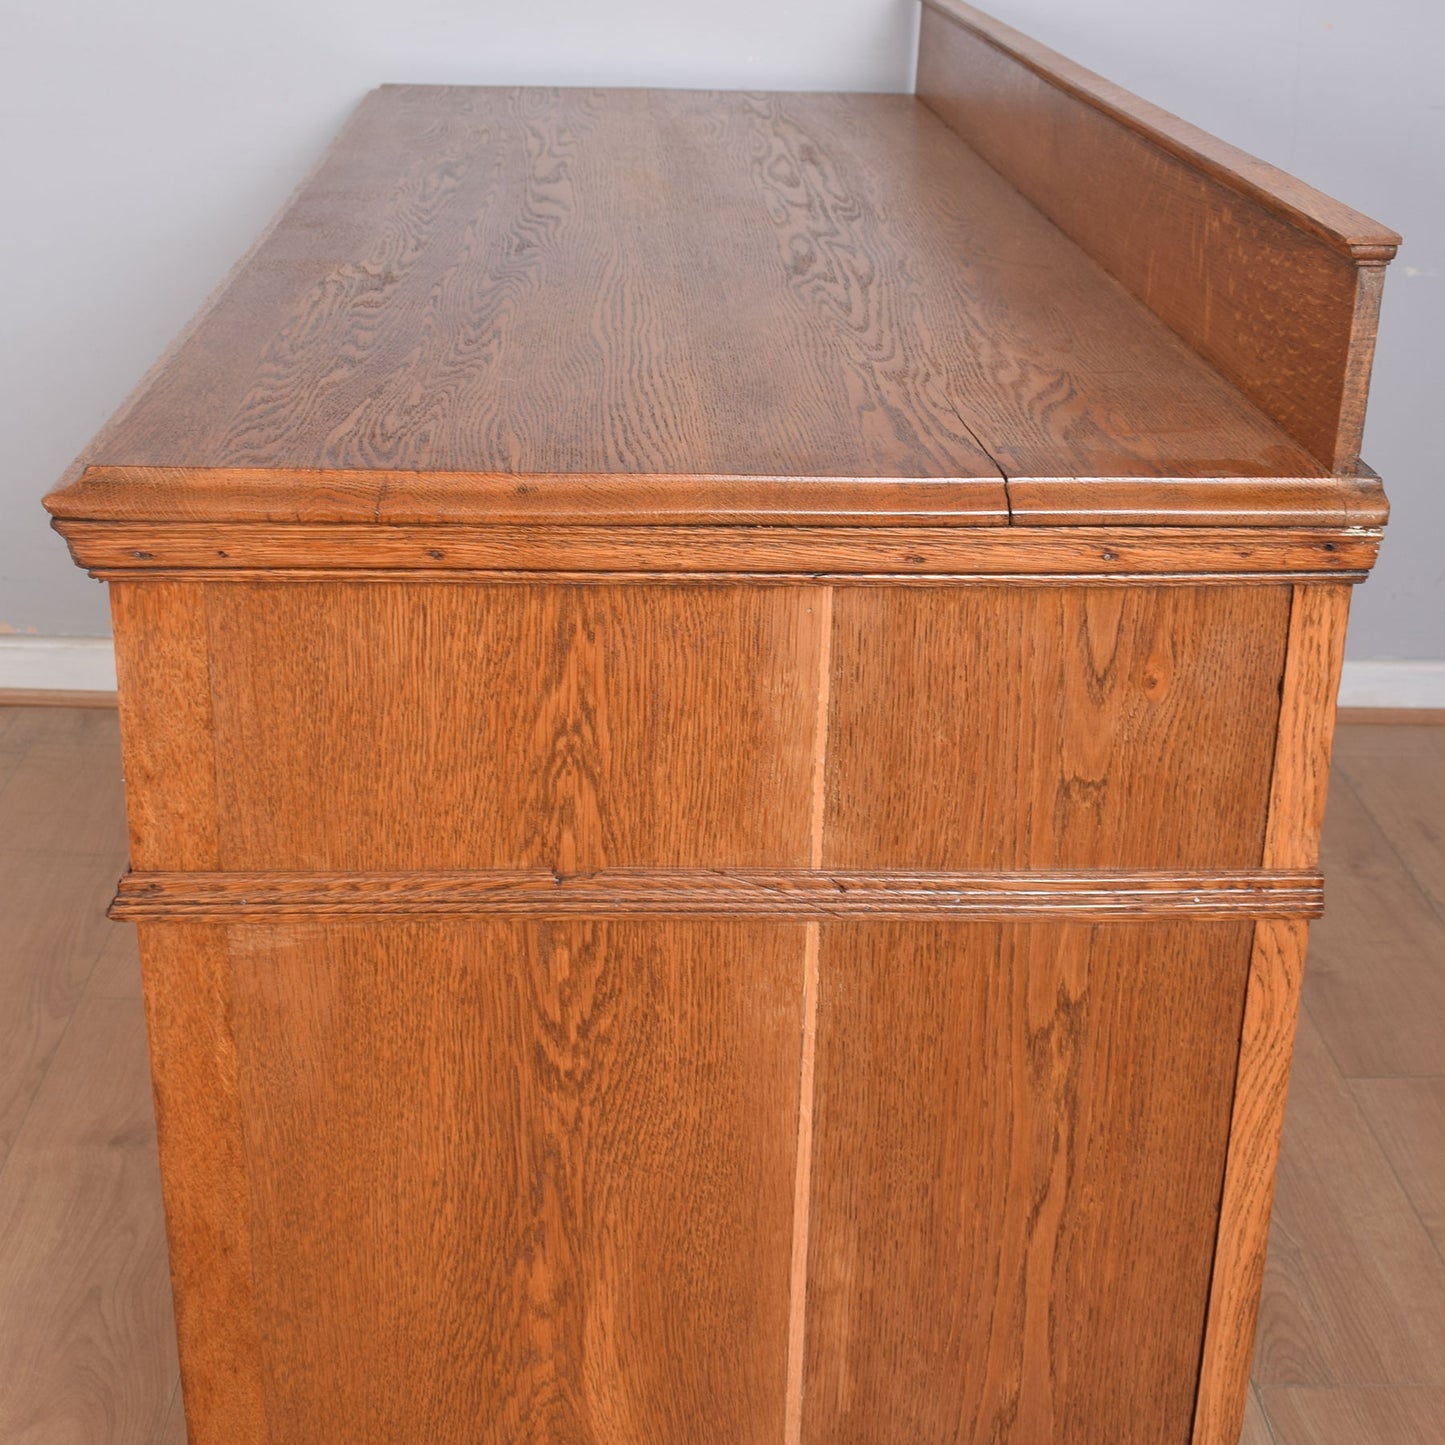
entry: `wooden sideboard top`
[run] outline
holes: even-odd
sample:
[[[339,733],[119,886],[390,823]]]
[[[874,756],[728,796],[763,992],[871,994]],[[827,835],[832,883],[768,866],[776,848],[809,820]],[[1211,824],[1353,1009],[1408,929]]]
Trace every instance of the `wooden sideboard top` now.
[[[951,0],[925,11],[918,96],[387,86],[367,95],[311,178],[46,503],[70,536],[69,523],[424,524],[777,522],[793,524],[1378,526],[1386,515],[1378,481],[1356,461],[1380,269],[1398,237],[1333,201],[1186,128]]]

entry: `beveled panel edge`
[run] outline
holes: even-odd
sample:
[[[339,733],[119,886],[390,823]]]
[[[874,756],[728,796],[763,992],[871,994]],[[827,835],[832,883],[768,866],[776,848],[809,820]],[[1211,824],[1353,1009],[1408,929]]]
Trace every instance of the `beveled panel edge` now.
[[[124,920],[235,921],[305,916],[332,917],[415,915],[568,916],[754,916],[794,919],[857,917],[906,918],[919,916],[994,921],[1028,918],[1124,919],[1165,916],[1201,918],[1309,918],[1323,911],[1320,874],[1302,870],[1161,871],[1151,870],[1059,870],[1011,872],[855,872],[814,869],[618,869],[571,875],[536,869],[447,872],[128,872],[121,880],[109,916]]]
[[[1336,250],[1363,264],[1382,264],[1392,259],[1402,241],[1399,233],[1290,174],[1125,89],[962,0],[922,0],[925,6],[976,36],[1047,82],[1218,182],[1311,233]]]
[[[87,465],[76,480],[49,495],[44,503],[57,522],[264,523],[271,525],[618,525],[1001,526],[1064,526],[1109,523],[1195,527],[1219,525],[1318,527],[1384,524],[1387,514],[1378,478],[1363,468],[1356,477],[1231,475],[948,478],[618,474],[592,475],[338,469],[225,468]]]
[[[363,572],[470,575],[478,572],[691,573],[801,574],[812,578],[873,574],[894,577],[1027,574],[1074,576],[1299,573],[1341,576],[1364,573],[1374,564],[1383,534],[1378,527],[1297,528],[1108,526],[1050,527],[633,526],[295,525],[57,521],[77,563],[99,577],[165,574],[218,578],[291,570],[347,576]]]
[[[893,477],[619,473],[598,474],[215,467],[171,467],[91,464],[72,483],[46,496],[45,507],[60,521],[268,523],[277,526],[316,524],[433,525],[658,525],[734,523],[825,526],[872,525],[1005,526],[1010,518],[1003,476]]]

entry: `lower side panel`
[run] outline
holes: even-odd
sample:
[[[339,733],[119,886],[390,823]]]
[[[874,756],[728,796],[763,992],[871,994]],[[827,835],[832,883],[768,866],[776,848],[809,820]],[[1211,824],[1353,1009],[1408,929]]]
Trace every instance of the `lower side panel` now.
[[[1188,1445],[1199,1371],[1253,928],[1246,922],[942,924],[861,922],[823,925],[819,965],[803,1439],[811,1445],[1045,1445]]]
[[[589,1442],[776,1442],[782,1438],[803,992],[804,925],[734,921],[516,921],[455,919],[412,922],[298,922],[142,926],[142,943],[191,1445],[305,1442]]]

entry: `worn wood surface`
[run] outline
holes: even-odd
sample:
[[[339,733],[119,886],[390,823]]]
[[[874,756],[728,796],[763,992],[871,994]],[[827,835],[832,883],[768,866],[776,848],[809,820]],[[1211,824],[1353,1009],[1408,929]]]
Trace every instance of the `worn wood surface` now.
[[[1188,1441],[1219,1202],[1251,928],[1238,924],[1120,924],[1107,927],[828,923],[822,928],[805,1439],[816,1442],[1069,1441],[1071,1445]]]
[[[164,367],[82,460],[104,466],[372,469],[528,474],[789,477],[1212,476],[1318,474],[1319,465],[1028,204],[1024,197],[913,97],[385,87],[363,102],[317,175]]]
[[[336,1433],[339,1407],[350,1439],[429,1442],[724,1439],[775,1443],[781,1435],[801,1016],[803,927],[732,923],[467,922],[249,926],[227,934],[254,1243],[253,1264],[270,1442],[308,1444]]]
[[[824,858],[828,867],[1047,868],[1256,866],[1260,861],[1290,600],[1288,588],[1101,591],[1081,588],[1008,592],[962,588],[921,591],[839,591],[833,661],[835,706],[829,753],[829,813]]]
[[[1396,251],[1398,234],[1138,99],[957,0],[926,0],[919,50],[918,93],[970,145],[1127,288],[1257,403],[1328,471],[1353,474],[1357,466],[1384,264]]]

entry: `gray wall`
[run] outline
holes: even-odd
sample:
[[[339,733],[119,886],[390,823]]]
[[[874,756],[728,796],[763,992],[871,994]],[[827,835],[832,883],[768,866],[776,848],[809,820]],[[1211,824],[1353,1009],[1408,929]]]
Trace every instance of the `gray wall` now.
[[[0,232],[0,272],[9,284],[0,339],[0,526],[0,631],[93,636],[109,630],[102,589],[71,568],[37,501],[274,211],[364,90],[385,80],[909,90],[917,8],[908,0],[490,0],[257,0],[222,6],[187,0],[0,0],[0,189],[10,214]],[[1445,505],[1426,438],[1440,408],[1445,128],[1445,6],[1430,0],[994,0],[994,12],[1123,84],[1312,181],[1405,232],[1408,245],[1390,272],[1366,455],[1385,477],[1397,510],[1383,562],[1357,604],[1351,656],[1445,657]]]

